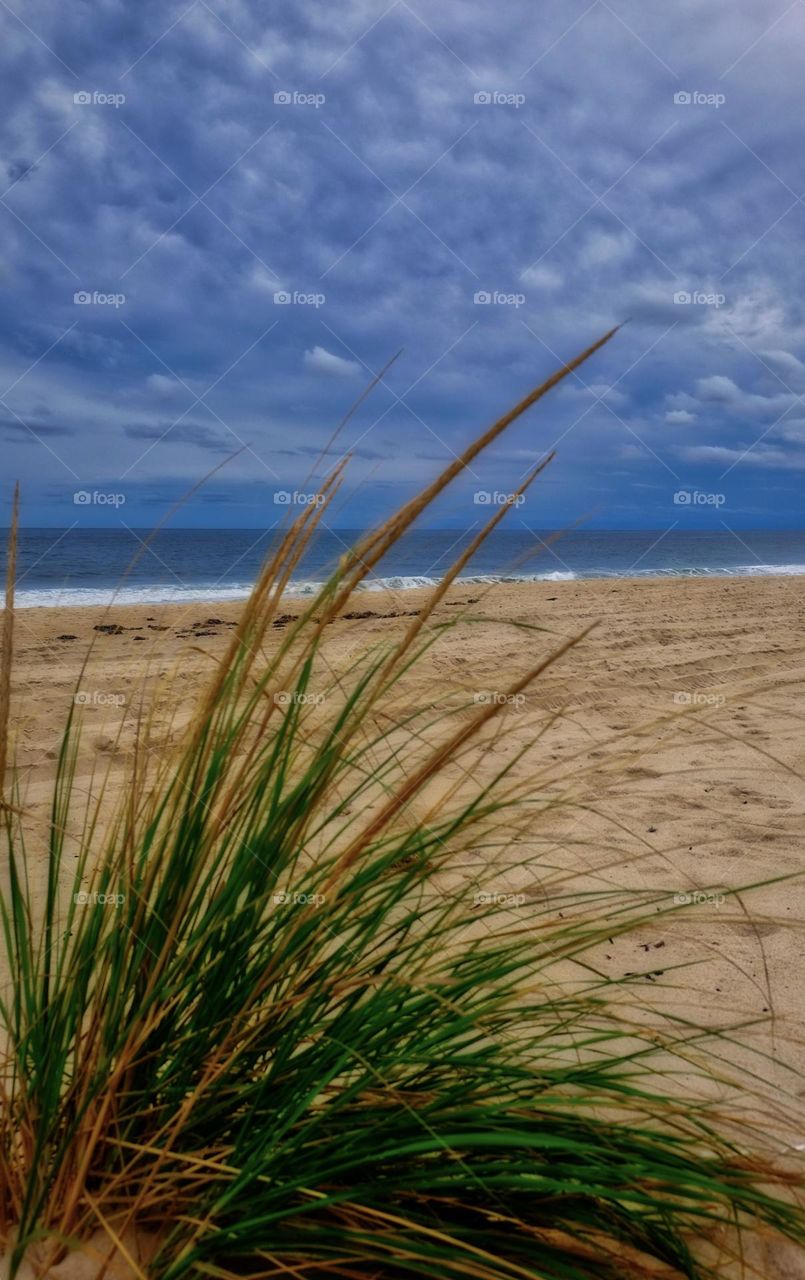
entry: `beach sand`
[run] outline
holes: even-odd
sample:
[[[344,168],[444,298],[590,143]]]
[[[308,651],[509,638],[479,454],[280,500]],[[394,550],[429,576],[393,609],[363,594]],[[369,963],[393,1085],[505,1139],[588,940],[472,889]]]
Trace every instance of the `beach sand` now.
[[[548,814],[533,851],[537,867],[523,868],[524,846],[513,842],[510,868],[502,856],[489,867],[489,893],[522,893],[535,902],[545,898],[539,862],[564,875],[567,888],[651,890],[664,902],[687,894],[689,905],[603,947],[594,959],[600,971],[621,981],[651,1020],[657,1008],[714,1028],[746,1023],[729,1054],[728,1072],[768,1091],[768,1142],[780,1152],[805,1143],[805,1120],[796,1103],[805,1086],[789,1068],[805,1071],[805,1018],[800,961],[805,923],[805,886],[800,878],[742,894],[739,887],[802,871],[805,807],[805,584],[801,578],[612,580],[455,586],[437,610],[432,623],[452,622],[400,689],[407,705],[426,706],[458,694],[471,699],[498,697],[541,657],[594,622],[590,635],[542,674],[523,700],[504,706],[499,731],[477,764],[475,774],[491,776],[539,729],[543,736],[529,759],[514,766],[514,777],[526,778],[535,765],[573,800]],[[226,645],[241,606],[206,604],[18,610],[14,696],[18,774],[23,795],[35,818],[44,820],[66,710],[78,689],[84,706],[77,786],[94,793],[107,773],[113,789],[131,754],[143,687],[158,700],[148,748],[165,751]],[[422,604],[424,591],[360,593],[325,634],[327,668],[345,674],[367,647],[395,636]],[[778,1244],[758,1265],[767,1279],[805,1276],[805,1259]],[[293,616],[308,602],[289,599],[281,614]],[[789,1096],[785,1116],[775,1108],[778,1090]],[[278,643],[288,621],[274,627]]]

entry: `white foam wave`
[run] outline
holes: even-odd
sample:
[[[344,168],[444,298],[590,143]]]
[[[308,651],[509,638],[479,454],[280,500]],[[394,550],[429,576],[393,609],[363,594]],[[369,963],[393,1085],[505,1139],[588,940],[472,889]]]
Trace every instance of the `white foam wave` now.
[[[805,564],[792,563],[794,564],[772,565],[763,564],[739,566],[734,570],[736,574],[751,576],[796,576],[805,574]]]
[[[127,585],[116,589],[111,587],[82,587],[20,588],[15,601],[18,608],[127,605],[177,603],[209,603],[245,600],[250,595],[252,583],[240,583],[223,586],[214,583],[182,585]],[[634,569],[623,571],[601,568],[577,573],[570,570],[556,570],[530,574],[468,574],[459,579],[462,585],[492,585],[498,583],[575,581],[581,578],[685,577],[694,576],[805,576],[805,563],[741,565],[729,568],[692,567],[659,569]],[[396,575],[373,577],[361,584],[358,590],[372,592],[387,590],[402,591],[435,586],[440,579],[429,575]],[[287,591],[288,596],[313,596],[322,588],[323,580],[292,580]]]
[[[247,599],[252,583],[226,587],[211,585],[183,586],[167,586],[158,584],[150,586],[126,586],[116,589],[111,587],[97,588],[93,587],[23,588],[16,593],[15,603],[18,608],[90,606],[105,607],[113,604],[120,605],[226,601]]]

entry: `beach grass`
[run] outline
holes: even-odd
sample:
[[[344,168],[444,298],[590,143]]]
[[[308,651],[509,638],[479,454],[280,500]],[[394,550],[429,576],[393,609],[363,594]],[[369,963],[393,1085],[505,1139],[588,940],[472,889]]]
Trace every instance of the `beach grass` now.
[[[729,1044],[687,1020],[642,1020],[639,1006],[589,960],[601,939],[636,929],[657,906],[651,895],[591,892],[523,902],[489,890],[481,865],[513,851],[512,838],[538,824],[541,808],[504,766],[490,784],[476,784],[469,762],[505,707],[583,635],[556,648],[505,689],[505,698],[453,708],[408,707],[398,693],[406,674],[450,624],[434,624],[433,612],[476,548],[507,513],[500,508],[393,643],[369,649],[347,676],[327,666],[323,636],[384,555],[460,472],[509,425],[612,337],[610,332],[502,417],[419,495],[351,551],[291,625],[276,628],[282,596],[342,480],[340,467],[322,484],[322,503],[302,510],[265,566],[228,645],[175,750],[148,750],[149,704],[142,701],[137,748],[113,820],[82,804],[75,782],[79,717],[72,713],[63,736],[44,849],[5,763],[10,722],[14,555],[11,547],[0,696],[5,871],[0,910],[7,973],[0,1010],[6,1040],[0,1118],[0,1226],[10,1272],[61,1265],[69,1250],[92,1241],[99,1277],[124,1262],[129,1275],[175,1280],[185,1277],[434,1277],[555,1280],[715,1276],[741,1257],[741,1234],[768,1230],[805,1244],[801,1170],[770,1158],[758,1125],[729,1113]],[[457,886],[452,871],[471,849],[476,871]],[[44,882],[31,875],[32,858],[45,859]]]

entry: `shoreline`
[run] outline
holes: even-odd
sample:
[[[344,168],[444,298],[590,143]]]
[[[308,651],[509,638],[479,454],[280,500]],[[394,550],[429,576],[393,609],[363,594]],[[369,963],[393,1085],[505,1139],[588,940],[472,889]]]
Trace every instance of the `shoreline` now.
[[[248,599],[254,583],[234,585],[230,590],[189,586],[176,589],[157,584],[142,587],[56,588],[24,588],[15,596],[15,610],[132,607],[138,606],[239,605]],[[587,583],[611,583],[630,584],[741,581],[759,581],[805,577],[805,564],[749,566],[729,569],[649,570],[627,574],[604,570],[586,573],[561,570],[526,576],[481,574],[462,576],[455,581],[454,589],[501,587],[558,586]],[[428,575],[398,574],[361,583],[356,589],[356,594],[373,596],[387,592],[407,592],[433,589],[442,579]],[[290,585],[282,595],[289,601],[310,601],[324,585],[324,580],[301,580],[297,586]],[[58,596],[93,594],[91,599],[30,600],[26,597],[51,592]]]
[[[805,592],[799,589],[800,575],[711,575],[541,579],[495,581],[459,579],[451,585],[433,617],[454,616],[454,609],[464,603],[491,625],[526,619],[545,606],[547,630],[563,638],[598,618],[605,623],[614,609],[620,623],[628,620],[638,627],[648,623],[655,608],[663,609],[663,621],[675,621],[686,647],[697,647],[702,640],[703,604],[715,600],[728,610],[739,609],[738,623],[745,607],[761,606],[759,625],[765,625],[765,602],[793,611],[800,621],[791,620],[791,640],[805,634]],[[105,620],[113,619],[121,634],[130,631],[156,641],[162,636],[213,639],[196,633],[208,625],[223,630],[234,627],[249,596],[236,598],[186,598],[163,601],[119,600],[24,607],[15,599],[14,613],[20,642],[25,635],[44,644],[60,640],[59,630],[72,641],[104,636]],[[386,627],[420,609],[434,591],[432,585],[377,587],[356,591],[330,629],[339,635],[347,623],[382,623]],[[316,600],[316,595],[284,592],[276,606],[287,622],[304,612]],[[132,658],[137,651],[127,646]]]
[[[611,690],[623,705],[668,710],[671,695],[780,684],[800,667],[805,680],[805,597],[795,576],[764,577],[613,578],[483,584],[460,580],[451,586],[432,617],[433,626],[462,620],[458,630],[451,627],[424,668],[437,668],[440,684],[477,679],[476,689],[488,688],[493,677],[502,685],[518,674],[536,653],[549,650],[594,624],[591,636],[539,682],[551,700],[590,703],[586,694],[579,700],[578,689]],[[245,600],[186,600],[156,603],[76,604],[15,609],[14,684],[31,709],[48,700],[66,705],[80,670],[83,689],[126,691],[127,704],[144,682],[180,663],[184,696],[201,685],[238,622]],[[357,592],[326,631],[336,663],[370,644],[389,642],[431,596],[431,587]],[[278,605],[273,634],[280,640],[288,623],[312,606],[315,597],[284,594]],[[48,741],[53,735],[53,713],[33,716]]]

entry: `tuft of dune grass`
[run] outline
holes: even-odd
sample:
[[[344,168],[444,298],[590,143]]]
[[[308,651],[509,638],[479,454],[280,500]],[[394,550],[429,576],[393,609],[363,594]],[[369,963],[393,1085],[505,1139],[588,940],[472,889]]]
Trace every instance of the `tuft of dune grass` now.
[[[426,489],[346,555],[322,589],[279,636],[273,627],[282,597],[343,478],[339,466],[322,485],[322,503],[303,509],[269,557],[182,739],[168,756],[149,753],[146,706],[120,807],[109,824],[81,810],[75,782],[78,726],[71,711],[63,738],[47,832],[45,892],[31,888],[32,831],[9,769],[1,771],[7,879],[0,914],[10,985],[0,1004],[7,1045],[0,1078],[0,1226],[9,1274],[56,1274],[78,1245],[98,1278],[120,1266],[139,1277],[341,1277],[357,1280],[419,1276],[482,1280],[626,1280],[724,1275],[704,1243],[717,1238],[722,1257],[741,1261],[741,1232],[769,1231],[805,1244],[801,1169],[772,1162],[750,1120],[738,1123],[718,1101],[731,1075],[692,1022],[649,1029],[587,958],[603,937],[636,928],[655,905],[626,895],[578,894],[571,900],[472,914],[471,894],[442,891],[442,878],[468,848],[502,851],[543,812],[503,768],[489,785],[479,785],[462,762],[490,730],[505,701],[466,706],[450,720],[395,703],[398,684],[445,628],[432,617],[446,590],[506,512],[499,508],[393,643],[367,652],[346,675],[328,670],[322,642],[326,628],[390,548],[484,447],[613,336],[611,331],[502,416]],[[8,723],[13,585],[12,556],[0,694],[3,764]],[[504,691],[514,698],[584,637],[579,635],[545,656]],[[561,965],[573,965],[573,983],[556,982]],[[533,468],[518,493],[534,482],[547,460]]]

